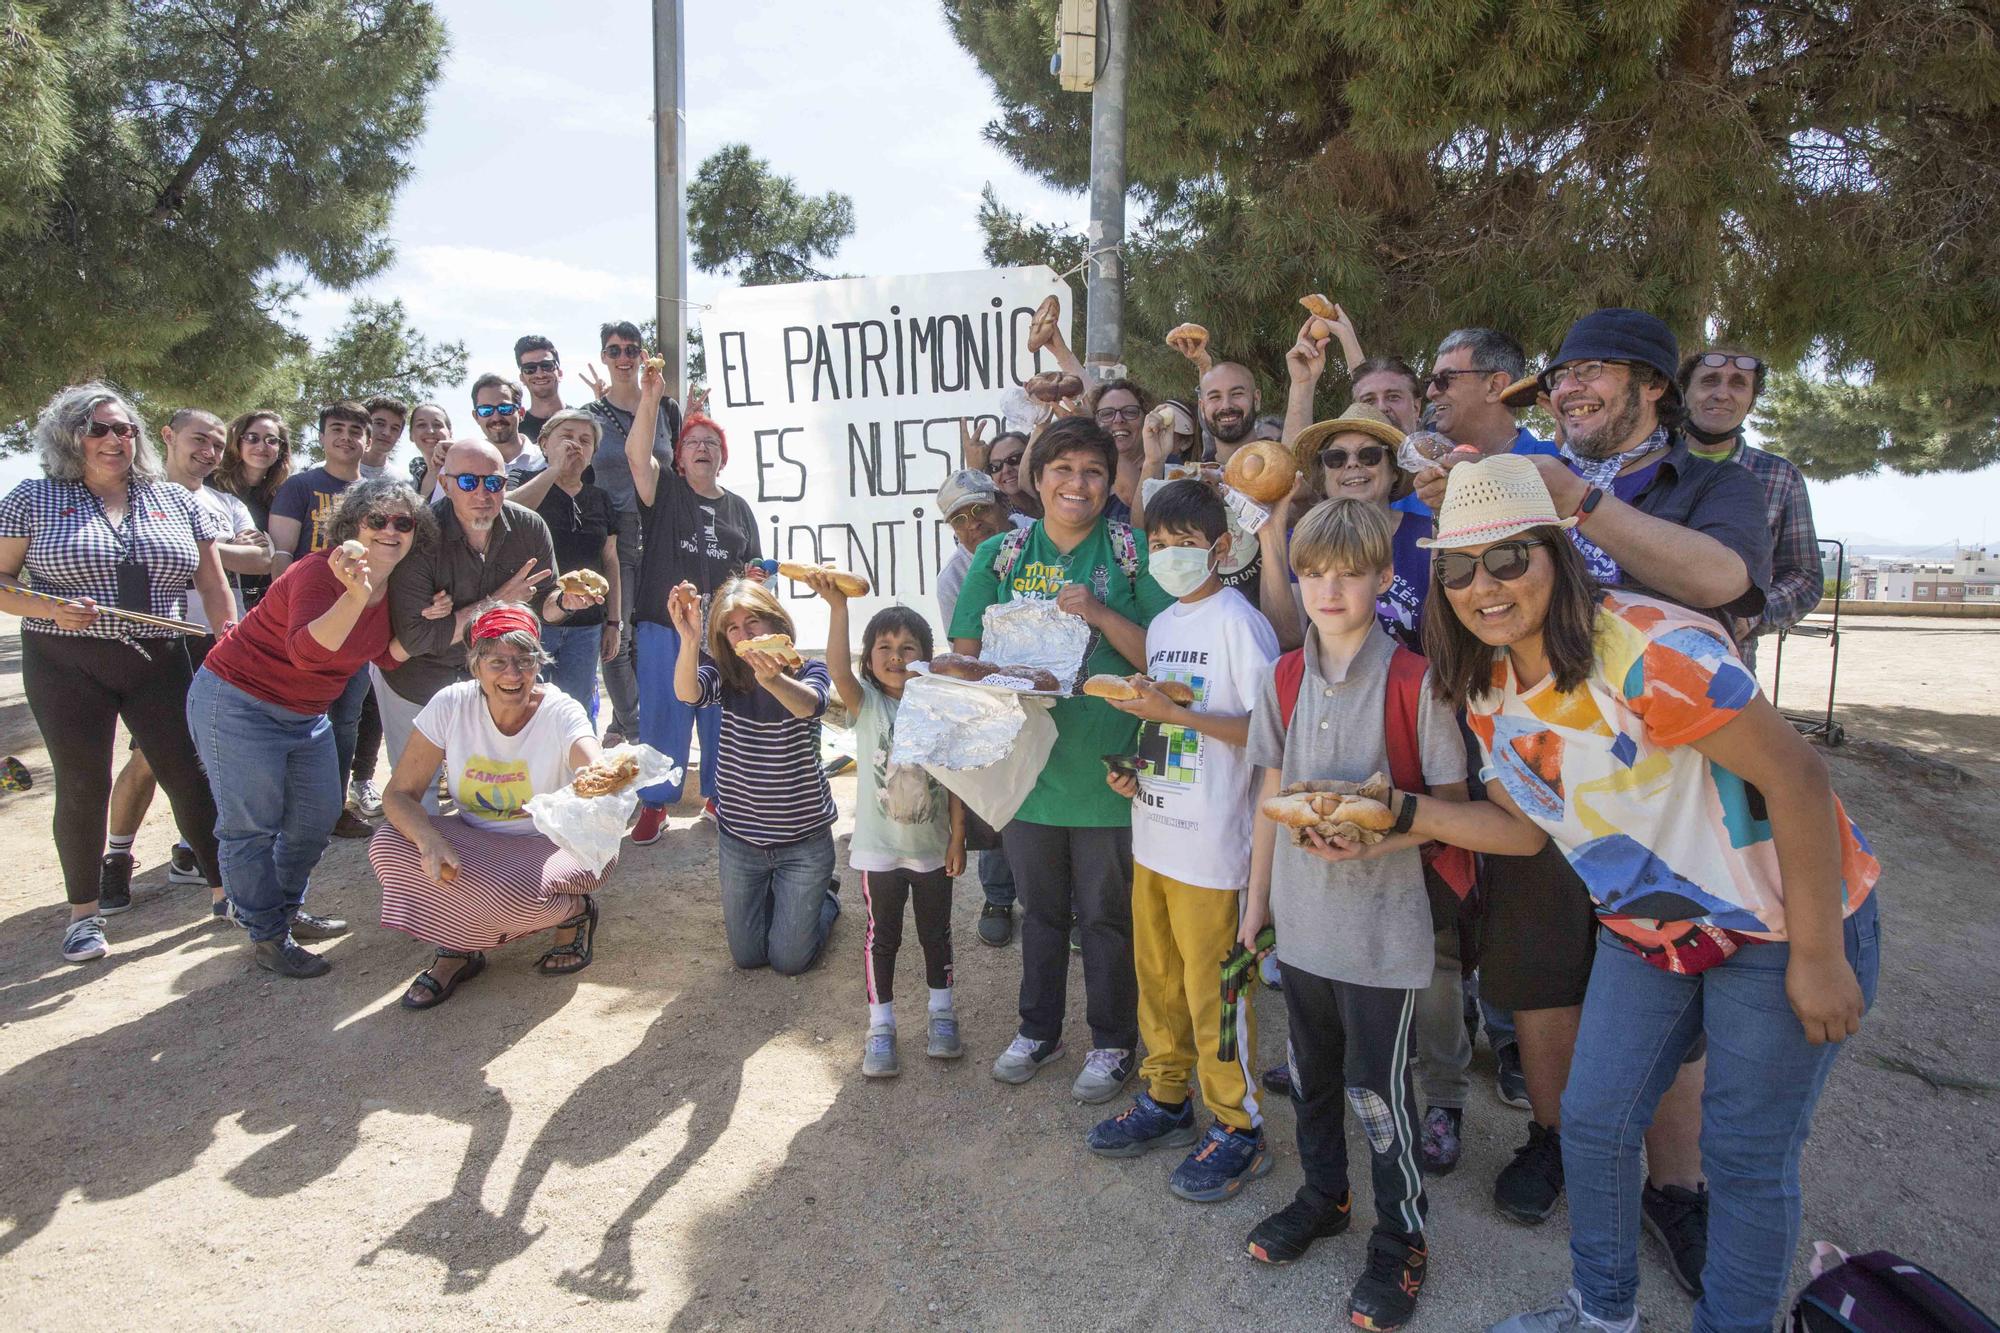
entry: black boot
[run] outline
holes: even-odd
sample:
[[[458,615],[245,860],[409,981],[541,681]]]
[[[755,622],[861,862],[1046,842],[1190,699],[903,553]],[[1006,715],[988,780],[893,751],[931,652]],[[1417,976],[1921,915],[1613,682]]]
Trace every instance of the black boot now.
[[[327,960],[300,947],[289,936],[280,939],[260,941],[254,945],[254,955],[257,966],[282,976],[298,979],[317,977],[331,970],[331,965]]]

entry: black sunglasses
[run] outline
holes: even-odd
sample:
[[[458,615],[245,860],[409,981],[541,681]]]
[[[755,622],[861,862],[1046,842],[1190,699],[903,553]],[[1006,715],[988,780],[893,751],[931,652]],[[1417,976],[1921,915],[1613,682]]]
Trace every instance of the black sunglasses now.
[[[994,458],[989,460],[986,470],[990,475],[996,475],[1003,470],[1010,467],[1018,470],[1022,458],[1022,454],[1014,454],[1001,458]]]
[[[1449,392],[1453,378],[1463,375],[1489,375],[1495,373],[1494,369],[1474,367],[1469,369],[1439,370],[1432,372],[1427,378],[1427,385],[1441,394]]]
[[[414,531],[417,521],[408,514],[389,514],[377,512],[372,512],[362,517],[360,527],[369,530],[378,530],[390,528],[397,532],[407,534]]]
[[[1319,460],[1325,468],[1336,470],[1344,468],[1352,457],[1362,466],[1372,468],[1380,465],[1388,455],[1387,447],[1379,445],[1360,446],[1351,454],[1345,447],[1329,447],[1319,451]]]
[[[1477,566],[1482,564],[1495,579],[1506,582],[1518,579],[1528,571],[1533,548],[1544,545],[1541,540],[1518,539],[1494,544],[1476,558],[1467,553],[1454,551],[1437,552],[1433,556],[1433,565],[1438,582],[1446,589],[1460,590],[1470,586],[1475,578]]]
[[[92,421],[85,430],[86,437],[95,439],[114,433],[121,439],[133,438],[136,434],[137,428],[133,423],[127,422],[110,423],[97,421]]]
[[[498,493],[506,489],[507,481],[506,476],[500,474],[482,475],[458,473],[449,475],[462,492],[470,493],[482,487],[489,493]]]
[[[550,373],[557,369],[559,363],[554,359],[520,363],[518,369],[523,376]]]
[[[643,353],[641,345],[605,344],[602,349],[602,355],[606,360],[639,358]]]
[[[495,405],[479,405],[474,408],[475,414],[479,419],[487,419],[497,415],[504,418],[513,416],[516,412],[520,410],[517,404],[509,402]]]

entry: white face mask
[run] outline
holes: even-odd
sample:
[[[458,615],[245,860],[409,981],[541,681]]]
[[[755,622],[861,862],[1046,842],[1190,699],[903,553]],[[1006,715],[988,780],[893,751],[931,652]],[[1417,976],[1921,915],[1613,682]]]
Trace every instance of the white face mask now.
[[[1214,554],[1213,548],[1195,547],[1169,547],[1149,555],[1148,569],[1157,584],[1172,597],[1178,599],[1188,596],[1203,585],[1211,573],[1210,565]]]

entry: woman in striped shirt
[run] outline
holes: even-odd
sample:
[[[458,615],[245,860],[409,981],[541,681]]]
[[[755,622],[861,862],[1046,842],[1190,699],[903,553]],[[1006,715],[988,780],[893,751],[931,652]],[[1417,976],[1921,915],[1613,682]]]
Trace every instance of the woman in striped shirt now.
[[[790,670],[779,656],[755,650],[738,653],[737,644],[770,633],[795,634],[793,622],[774,596],[756,581],[737,578],[717,590],[710,612],[706,660],[701,660],[700,594],[688,581],[673,588],[667,607],[680,643],[673,683],[680,702],[695,707],[722,706],[716,791],[720,876],[727,940],[733,960],[741,969],[769,966],[784,976],[802,973],[817,960],[839,911],[831,829],[837,812],[820,761],[820,724],[832,683],[825,662],[811,661]]]

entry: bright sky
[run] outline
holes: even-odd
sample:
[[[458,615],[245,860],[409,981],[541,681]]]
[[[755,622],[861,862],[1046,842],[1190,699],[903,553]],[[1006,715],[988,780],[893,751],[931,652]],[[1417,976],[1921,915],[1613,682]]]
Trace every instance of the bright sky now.
[[[354,294],[400,298],[426,336],[467,342],[470,377],[491,369],[513,374],[512,341],[539,331],[555,340],[566,368],[565,399],[576,403],[590,396],[576,373],[595,353],[597,324],[610,317],[642,321],[654,312],[651,6],[640,0],[573,6],[526,0],[439,0],[453,44],[411,179],[394,208],[395,267],[361,293],[310,292],[298,308],[303,329],[318,338],[337,326]],[[773,7],[686,0],[688,170],[721,145],[741,140],[811,194],[837,188],[855,200],[856,233],[824,269],[861,275],[955,271],[983,266],[975,220],[981,187],[991,180],[1005,201],[1040,221],[1086,222],[1087,199],[1058,194],[1029,179],[979,134],[996,110],[987,83],[949,35],[933,0],[789,0],[776,22]],[[2000,468],[1978,474],[1916,479],[1887,475],[1812,487],[1821,533],[1897,544],[2000,539],[1988,513],[2000,487]],[[462,386],[442,395],[461,432],[473,430]],[[690,299],[705,301],[726,283],[691,271]],[[0,463],[0,481],[28,474],[30,460]]]

